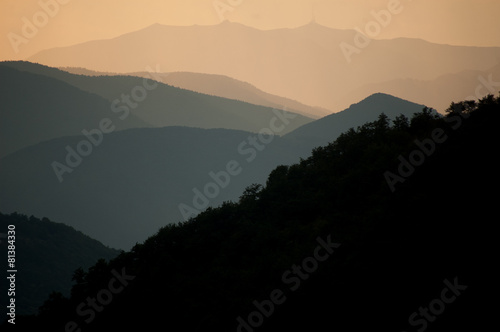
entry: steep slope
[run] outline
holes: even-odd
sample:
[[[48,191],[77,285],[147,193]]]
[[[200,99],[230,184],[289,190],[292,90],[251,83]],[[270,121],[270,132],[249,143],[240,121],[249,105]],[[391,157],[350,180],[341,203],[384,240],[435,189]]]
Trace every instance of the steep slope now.
[[[357,32],[353,30],[336,30],[312,24],[293,29],[259,30],[234,23],[224,22],[214,26],[196,26],[182,27],[155,25],[108,40],[98,40],[72,46],[46,50],[32,56],[28,60],[56,67],[82,67],[94,70],[126,73],[144,71],[147,66],[154,67],[159,66],[163,72],[181,71],[223,75],[247,82],[266,92],[296,100],[307,105],[313,105],[333,110],[342,109],[350,104],[342,105],[338,102],[344,95],[363,85],[391,80],[408,78],[424,80],[431,80],[446,74],[467,70],[487,70],[498,63],[500,48],[466,47],[435,44],[416,39],[372,40],[369,45],[346,57],[340,45],[350,44],[354,48]]]
[[[150,80],[157,79],[153,67],[147,79],[131,76],[91,76],[74,75],[57,69],[26,62],[6,62],[5,66],[12,66],[21,70],[38,73],[59,79],[80,89],[106,98],[109,102],[108,108],[116,121],[126,123],[129,119],[129,115],[134,115],[157,127],[170,126],[184,126],[204,128],[223,128],[258,132],[262,129],[268,127],[277,110],[270,108],[218,97],[212,96],[177,88]],[[313,120],[301,115],[297,115],[292,123],[278,134],[283,134]]]
[[[332,114],[303,126],[286,135],[285,138],[293,140],[299,144],[304,145],[304,150],[308,151],[317,146],[322,146],[335,140],[341,133],[346,131],[350,128],[355,128],[364,123],[376,120],[380,113],[384,113],[391,119],[395,119],[398,115],[402,114],[408,117],[422,110],[426,106],[417,104],[389,95],[380,93],[376,93],[340,112]]]
[[[384,117],[343,134],[333,143],[316,150],[312,156],[290,167],[279,166],[269,176],[265,188],[247,188],[238,203],[227,203],[218,208],[209,210],[187,223],[165,227],[146,241],[106,265],[98,265],[99,274],[88,272],[74,288],[74,296],[69,299],[56,299],[48,302],[43,315],[19,323],[41,328],[61,329],[69,319],[81,328],[96,331],[150,329],[160,325],[169,330],[273,331],[284,330],[316,331],[328,326],[340,331],[361,331],[383,326],[387,331],[424,330],[431,327],[433,331],[486,330],[496,324],[496,309],[488,300],[498,292],[494,289],[497,255],[494,227],[490,216],[496,211],[495,198],[490,191],[500,182],[493,153],[498,147],[497,129],[500,119],[500,98],[489,98],[471,107],[470,113],[452,113],[445,120],[427,111],[419,113],[408,122],[391,126]],[[391,192],[382,174],[398,168],[398,156],[409,156],[417,147],[415,140],[436,139],[434,152],[426,158],[395,192]],[[85,298],[94,298],[99,291],[106,288],[112,269],[126,271],[125,290],[89,321],[75,313],[74,308]]]
[[[2,104],[0,111],[0,157],[4,156],[17,150],[40,142],[63,136],[76,135],[83,135],[81,130],[91,130],[98,127],[102,119],[115,117],[107,100],[97,95],[83,91],[73,86],[59,80],[45,76],[17,70],[0,63],[0,97]],[[150,125],[132,115],[125,121],[115,121],[115,130],[137,127],[146,127]]]
[[[38,313],[38,309],[53,291],[61,293],[65,296],[69,296],[71,287],[73,283],[71,279],[75,270],[80,267],[85,270],[96,263],[98,259],[110,260],[118,255],[120,251],[106,247],[99,242],[64,224],[52,222],[46,218],[38,219],[33,216],[29,217],[15,213],[9,215],[0,213],[0,232],[7,232],[7,227],[12,224],[15,228],[15,254],[17,270],[16,279],[16,314],[21,315]],[[6,254],[9,243],[6,238],[0,240],[0,250]],[[2,296],[0,304],[5,308],[8,300],[8,296]],[[6,279],[2,277],[2,291],[6,289]]]

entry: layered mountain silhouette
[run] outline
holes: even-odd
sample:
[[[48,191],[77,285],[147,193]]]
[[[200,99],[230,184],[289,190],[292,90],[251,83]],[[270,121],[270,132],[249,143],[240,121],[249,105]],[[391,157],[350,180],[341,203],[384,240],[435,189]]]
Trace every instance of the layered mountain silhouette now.
[[[258,132],[264,128],[268,128],[272,119],[276,117],[276,112],[283,113],[282,109],[274,109],[229,99],[207,95],[174,87],[148,79],[131,76],[87,76],[70,74],[60,70],[27,62],[2,62],[0,66],[2,73],[0,82],[2,89],[1,95],[5,103],[1,113],[1,157],[20,148],[46,140],[62,136],[75,135],[83,136],[82,131],[98,128],[102,119],[109,119],[116,130],[144,127],[159,127],[176,125],[205,128],[226,128]],[[313,119],[304,116],[292,114],[295,118],[278,134],[285,134]],[[149,92],[144,86],[153,87]]]
[[[264,182],[266,176],[276,165],[297,162],[295,147],[276,136],[269,144],[262,144],[255,133],[222,129],[202,129],[182,127],[166,127],[151,129],[134,129],[107,134],[100,145],[87,157],[77,157],[77,147],[82,138],[76,136],[61,138],[35,145],[0,159],[0,187],[0,210],[5,212],[22,211],[29,214],[46,216],[54,220],[61,220],[110,246],[128,249],[164,224],[182,222],[185,218],[179,207],[179,203],[188,206],[186,214],[194,210],[202,211],[209,206],[215,206],[226,200],[235,199],[245,186],[254,182]],[[239,166],[232,176],[216,175],[226,171],[230,161],[236,161]],[[62,172],[60,180],[55,170],[70,165],[70,172]],[[210,183],[218,184],[209,186],[205,195],[205,186]],[[54,168],[54,161],[64,165]],[[67,146],[74,150],[68,153]]]
[[[342,104],[354,100],[358,100],[374,93],[378,92],[382,92],[397,96],[404,99],[416,101],[434,108],[442,113],[450,106],[450,100],[477,100],[489,94],[497,94],[500,90],[500,64],[483,71],[473,70],[466,70],[455,73],[445,74],[433,80],[422,80],[407,78],[369,84],[361,87],[349,93],[342,98]]]
[[[163,225],[180,222],[211,206],[216,206],[225,201],[237,199],[245,187],[253,183],[264,183],[267,176],[274,167],[293,163],[310,154],[312,148],[336,138],[343,131],[363,124],[370,119],[376,119],[381,112],[386,112],[390,115],[403,114],[409,117],[423,107],[388,95],[379,94],[368,98],[337,116],[330,116],[315,121],[313,128],[303,127],[283,137],[265,135],[248,132],[223,129],[206,129],[182,127],[144,128],[125,130],[104,135],[100,144],[94,147],[88,157],[78,153],[78,145],[86,138],[81,136],[64,137],[34,145],[0,159],[0,187],[0,210],[7,212],[22,211],[29,214],[46,216],[55,220],[64,220],[74,227],[112,247],[127,248],[143,240]],[[287,121],[290,125],[296,120],[283,118],[273,124],[284,128]],[[229,174],[228,167],[235,174]]]
[[[193,73],[189,72],[173,72],[171,73],[159,73],[155,74],[155,78],[166,84],[188,90],[210,95],[247,102],[252,104],[281,109],[285,108],[290,112],[298,113],[311,118],[318,118],[331,113],[331,111],[317,107],[308,106],[291,99],[269,94],[248,83],[236,80],[236,79],[221,75]],[[98,72],[89,70],[82,68],[77,68],[63,67],[59,69],[75,74],[91,76],[115,75],[117,74]],[[149,78],[151,74],[147,72],[128,73],[130,75]]]
[[[76,45],[46,50],[33,55],[28,60],[56,67],[81,67],[93,70],[127,73],[145,71],[148,66],[154,68],[158,65],[164,73],[180,71],[223,75],[247,82],[268,93],[293,99],[305,104],[317,106],[332,110],[340,110],[358,100],[341,101],[344,95],[364,85],[400,79],[433,80],[441,76],[466,70],[477,70],[484,71],[498,64],[500,48],[453,46],[435,44],[416,39],[401,38],[390,40],[373,40],[365,47],[359,48],[347,58],[341,48],[344,43],[356,47],[355,39],[359,33],[353,30],[335,30],[313,23],[294,29],[259,30],[234,23],[225,22],[214,26],[195,26],[183,27],[155,25],[108,40],[92,41]]]
[[[428,327],[435,331],[484,331],[496,324],[496,307],[490,304],[496,280],[496,233],[490,217],[496,210],[496,197],[490,193],[499,180],[496,164],[497,129],[500,118],[500,98],[489,96],[477,104],[461,103],[444,118],[425,110],[404,121],[392,124],[383,116],[354,130],[342,134],[335,142],[315,150],[311,157],[289,166],[279,166],[270,173],[264,187],[248,187],[237,202],[229,202],[201,214],[188,222],[164,227],[145,241],[106,264],[97,264],[87,272],[81,272],[70,298],[50,298],[39,317],[20,318],[17,323],[29,330],[38,329],[51,330],[62,329],[70,321],[83,330],[101,331],[120,330],[149,330],[162,325],[166,330],[211,331],[320,331],[327,325],[338,331],[363,331],[381,325],[388,331],[424,330]],[[415,140],[425,140],[428,152],[432,140],[435,147],[423,162],[410,158],[417,169],[405,178],[396,191],[391,191],[383,174],[389,170],[397,171],[401,156],[415,155]],[[103,307],[91,318],[74,310],[81,302],[98,297],[106,290],[113,270],[126,271],[126,288],[110,302],[102,299]]]
[[[63,136],[82,135],[82,130],[96,128],[102,119],[112,116],[108,101],[100,96],[81,90],[65,82],[49,77],[19,70],[0,64],[0,96],[2,103],[0,110],[0,157],[39,142]],[[116,130],[128,128],[146,127],[151,126],[132,114],[128,120],[115,123]]]
[[[160,326],[173,331],[315,331],[330,326],[333,331],[360,331],[381,327],[387,331],[424,330],[487,330],[496,316],[495,308],[484,305],[494,297],[496,251],[491,219],[497,203],[490,190],[498,185],[495,154],[500,111],[500,81],[500,47],[451,46],[409,38],[373,40],[356,31],[324,27],[314,21],[298,28],[262,30],[227,21],[211,26],[170,26],[157,24],[113,38],[43,50],[24,61],[0,61],[0,250],[14,250],[5,239],[8,224],[16,226],[16,326],[0,325],[28,330],[67,331],[153,330]],[[1,287],[10,287],[4,276]],[[0,306],[8,306],[4,295]]]
[[[9,224],[15,226],[16,237],[15,248],[18,271],[16,275],[16,311],[18,315],[37,314],[39,308],[52,292],[57,292],[69,297],[72,284],[73,272],[80,267],[85,270],[94,265],[100,259],[110,260],[118,255],[119,251],[108,247],[65,224],[53,222],[46,218],[28,217],[17,213],[9,214],[0,214],[0,226],[2,231],[6,231]],[[6,239],[0,239],[0,249],[6,253],[9,244]],[[0,304],[5,308],[7,304],[8,296],[2,296]],[[7,280],[3,277],[1,283],[3,290],[7,289],[6,284]]]

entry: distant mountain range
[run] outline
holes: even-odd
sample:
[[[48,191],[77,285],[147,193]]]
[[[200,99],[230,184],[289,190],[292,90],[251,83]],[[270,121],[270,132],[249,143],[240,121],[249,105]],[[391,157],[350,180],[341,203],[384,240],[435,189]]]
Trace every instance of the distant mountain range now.
[[[335,322],[363,330],[365,325],[388,326],[391,331],[405,327],[409,313],[436,296],[434,291],[456,275],[471,287],[449,317],[463,317],[483,301],[484,276],[493,275],[492,242],[485,239],[493,197],[486,193],[486,186],[495,187],[494,146],[500,99],[491,96],[467,105],[469,112],[443,114],[450,102],[483,97],[500,91],[500,47],[476,47],[441,45],[415,39],[372,40],[360,48],[358,31],[330,29],[314,22],[295,29],[260,30],[225,21],[219,25],[179,27],[156,24],[115,38],[44,50],[23,61],[0,61],[0,233],[9,225],[16,225],[16,259],[19,263],[18,319],[40,329],[82,315],[74,309],[88,296],[105,297],[111,269],[125,268],[138,277],[90,328],[109,331],[111,327],[143,329],[168,320],[164,327],[203,330],[251,329],[249,323],[256,307],[266,318],[263,330],[323,328],[335,312]],[[302,267],[315,281],[281,295],[291,298],[271,317],[263,312],[281,283],[306,281],[301,273],[285,279]],[[331,259],[331,235],[342,245]],[[7,251],[4,233],[0,235],[0,250]],[[381,313],[396,302],[393,316]],[[359,48],[347,57],[344,45]],[[22,317],[36,312],[48,297],[38,317]],[[445,318],[433,326],[448,326]],[[317,250],[329,254],[321,260]]]
[[[62,136],[75,135],[82,136],[82,130],[90,131],[98,127],[102,119],[109,119],[116,130],[145,127],[182,126],[206,128],[224,128],[258,132],[268,126],[279,110],[220,97],[211,96],[170,86],[159,82],[131,76],[97,76],[93,77],[71,74],[57,69],[26,62],[1,62],[0,69],[2,74],[0,78],[1,96],[5,102],[1,110],[0,156],[4,156],[20,148],[46,140]],[[279,134],[285,134],[313,119],[293,113],[294,121],[287,124]],[[154,87],[149,93],[143,85]]]
[[[332,113],[330,110],[309,106],[290,99],[269,94],[248,83],[244,82],[222,75],[193,73],[189,72],[173,72],[171,73],[159,73],[155,74],[155,78],[166,84],[184,89],[215,96],[242,101],[257,105],[281,109],[286,109],[290,112],[298,113],[311,118],[318,118]],[[59,69],[75,74],[91,76],[117,75],[117,74],[92,71],[84,68],[77,68],[63,67]],[[139,72],[135,73],[127,73],[130,75],[149,78],[151,74],[147,72]]]
[[[486,70],[464,70],[459,72],[446,74],[432,80],[423,80],[408,78],[403,78],[384,82],[367,84],[345,95],[342,99],[342,104],[347,103],[353,100],[358,100],[377,92],[383,92],[388,94],[395,95],[403,99],[417,101],[435,109],[442,113],[450,106],[451,101],[458,101],[468,99],[476,100],[483,97],[488,94],[496,95],[500,90],[500,64]]]
[[[458,329],[464,319],[469,330],[480,330],[477,317],[495,317],[476,305],[490,295],[485,277],[494,275],[494,247],[488,217],[495,206],[487,188],[496,186],[494,154],[500,99],[490,95],[477,103],[464,103],[468,111],[442,114],[453,100],[476,99],[500,91],[500,47],[475,47],[442,45],[414,39],[371,40],[361,47],[359,31],[330,29],[314,22],[298,28],[261,30],[226,21],[218,25],[180,27],[157,24],[113,38],[44,50],[23,61],[0,61],[0,250],[9,251],[3,234],[9,225],[16,226],[16,260],[19,266],[16,301],[19,321],[32,326],[27,330],[63,328],[68,319],[83,323],[77,306],[92,295],[105,302],[111,271],[126,268],[136,279],[105,312],[89,327],[96,330],[165,328],[195,330],[251,330],[252,316],[262,313],[262,331],[291,330],[316,330],[335,320],[331,328],[363,330],[368,326],[383,326],[389,330],[404,329],[412,312],[427,302],[433,313],[440,293],[447,312],[432,328]],[[443,297],[443,282],[457,298],[461,289],[465,294],[452,307]],[[278,308],[275,295],[284,285],[296,284],[280,295],[288,302]],[[35,312],[42,304],[39,317],[24,317]],[[7,306],[3,295],[0,306]]]
[[[38,307],[42,305],[52,292],[59,292],[66,296],[70,295],[73,273],[77,268],[87,269],[96,263],[98,259],[110,260],[118,255],[119,251],[105,246],[101,243],[64,224],[51,221],[46,218],[39,219],[33,216],[29,217],[19,214],[0,214],[0,229],[6,232],[8,224],[15,226],[16,237],[15,242],[18,271],[16,275],[16,285],[19,290],[16,294],[16,310],[18,315],[34,314],[38,312]],[[8,243],[6,239],[0,239],[0,248],[6,255]],[[8,298],[5,293],[1,298],[0,303],[5,309]],[[2,292],[5,288],[6,278],[1,278]],[[3,316],[0,321],[4,320]]]
[[[259,30],[234,23],[224,22],[218,25],[182,27],[155,25],[108,40],[92,41],[76,45],[45,50],[27,59],[55,67],[81,67],[93,70],[125,73],[145,71],[148,66],[154,68],[158,65],[162,72],[188,72],[223,75],[249,83],[268,93],[296,100],[307,105],[319,106],[334,111],[341,110],[360,99],[345,100],[344,96],[368,84],[408,79],[424,81],[432,81],[444,75],[460,73],[466,70],[475,71],[488,71],[499,63],[500,47],[474,47],[439,45],[416,39],[401,38],[390,40],[371,40],[370,44],[351,56],[349,62],[339,46],[344,43],[355,47],[356,31],[332,29],[313,23],[294,29]]]
[[[62,220],[108,245],[119,248],[129,248],[134,244],[143,240],[163,225],[179,222],[209,206],[216,206],[225,201],[237,199],[245,187],[253,183],[264,183],[270,171],[278,165],[287,165],[298,161],[300,157],[307,157],[313,147],[333,140],[345,130],[359,126],[385,112],[392,116],[401,113],[409,117],[423,107],[388,95],[378,94],[367,99],[343,112],[314,121],[312,127],[303,127],[283,137],[274,137],[247,132],[223,129],[204,129],[183,127],[141,128],[120,131],[107,134],[100,145],[87,156],[77,156],[68,152],[67,146],[75,151],[83,136],[63,137],[28,147],[0,159],[0,188],[0,210],[7,212],[20,211],[31,214],[46,216],[55,220]],[[71,169],[61,171],[61,183],[54,168],[54,161]],[[228,168],[235,173],[228,176]]]
[[[0,96],[2,103],[0,110],[0,157],[4,156],[17,150],[39,142],[63,136],[82,135],[82,130],[95,128],[103,118],[112,116],[109,102],[100,96],[81,90],[65,82],[46,76],[15,69],[0,63]],[[146,127],[150,126],[132,114],[126,121],[115,121],[116,130],[129,128]]]

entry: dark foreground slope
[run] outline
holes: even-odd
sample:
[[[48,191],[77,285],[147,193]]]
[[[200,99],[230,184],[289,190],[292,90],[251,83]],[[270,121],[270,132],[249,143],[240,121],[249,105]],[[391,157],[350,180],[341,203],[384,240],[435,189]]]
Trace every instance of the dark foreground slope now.
[[[16,277],[16,313],[21,314],[34,314],[51,292],[56,291],[69,296],[72,283],[71,279],[74,271],[80,267],[86,270],[101,258],[108,260],[117,256],[119,251],[106,247],[101,243],[66,225],[50,221],[46,218],[40,219],[33,217],[29,217],[15,213],[9,215],[0,213],[0,233],[7,233],[9,224],[15,227],[15,242],[8,243],[8,238],[0,238],[0,249],[5,258],[1,266],[6,268],[7,258],[7,250],[9,245],[14,245],[15,259],[14,267],[18,270]],[[0,304],[4,309],[7,305],[7,279],[2,278],[1,287],[2,295]],[[6,317],[1,317],[1,322]]]
[[[487,299],[496,298],[493,268],[498,259],[494,246],[493,219],[498,181],[495,152],[498,148],[497,130],[500,118],[500,98],[489,97],[477,105],[470,105],[471,113],[452,112],[444,119],[436,117],[426,110],[408,121],[400,116],[391,127],[384,116],[356,130],[345,132],[332,144],[315,150],[310,158],[290,167],[280,166],[270,174],[265,188],[249,187],[237,203],[228,203],[205,212],[183,224],[167,226],[146,241],[107,264],[96,265],[87,275],[81,276],[70,299],[50,299],[37,318],[17,320],[19,325],[33,323],[37,330],[47,325],[55,331],[78,325],[85,331],[105,331],[114,330],[143,331],[155,327],[170,331],[353,331],[372,330],[395,331],[478,331],[490,326],[496,311]],[[97,306],[93,310],[90,303],[83,304],[86,313],[74,311],[82,302],[97,297]],[[401,177],[391,190],[385,178],[388,172]],[[113,289],[123,285],[110,299],[105,295],[114,277]],[[400,166],[401,161],[409,158],[418,166]],[[120,284],[116,283],[116,272],[120,273]],[[419,143],[425,152],[418,153]],[[442,142],[432,144],[429,139]]]

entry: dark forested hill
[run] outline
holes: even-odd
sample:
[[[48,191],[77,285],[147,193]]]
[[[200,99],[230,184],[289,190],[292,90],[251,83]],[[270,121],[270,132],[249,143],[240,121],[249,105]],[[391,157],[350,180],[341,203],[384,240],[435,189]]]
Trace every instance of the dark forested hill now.
[[[426,109],[410,119],[400,116],[391,125],[385,116],[363,126],[346,132],[329,145],[315,149],[312,156],[295,165],[277,167],[270,173],[265,187],[249,186],[236,203],[227,202],[219,207],[209,209],[186,223],[166,226],[143,243],[106,264],[98,264],[86,273],[81,273],[70,298],[53,298],[46,302],[40,316],[17,321],[21,325],[57,329],[81,327],[83,331],[144,330],[159,326],[169,331],[314,331],[326,329],[337,331],[383,330],[388,331],[423,331],[484,330],[494,323],[496,310],[487,299],[496,298],[494,266],[498,259],[493,228],[497,196],[493,190],[499,185],[495,152],[498,148],[497,130],[500,119],[500,99],[490,96],[477,103],[454,104],[446,118],[438,117]],[[85,313],[74,310],[89,298],[99,302],[84,304]]]
[[[29,217],[15,213],[9,215],[0,213],[0,233],[7,234],[8,226],[13,225],[15,229],[15,266],[17,270],[16,277],[16,314],[34,314],[53,291],[69,296],[72,283],[73,272],[78,268],[88,269],[100,259],[108,260],[116,257],[119,251],[105,246],[101,243],[66,225],[50,221],[46,218],[38,219],[33,216]],[[6,269],[8,242],[6,237],[0,239],[0,248],[3,255],[1,265],[4,273]],[[1,286],[2,291],[1,304],[4,309],[7,305],[7,287],[6,279],[2,278]],[[0,319],[3,323],[4,316]]]

